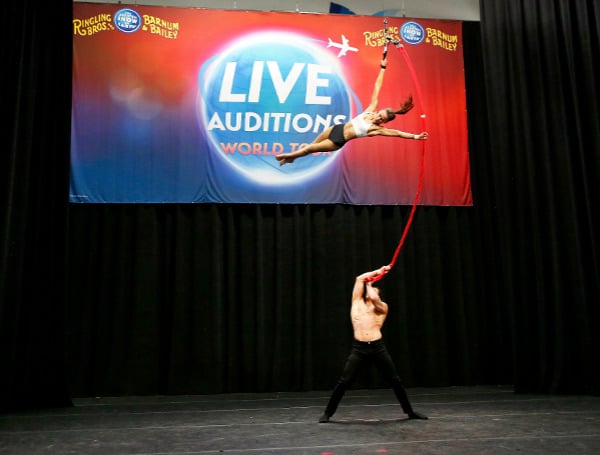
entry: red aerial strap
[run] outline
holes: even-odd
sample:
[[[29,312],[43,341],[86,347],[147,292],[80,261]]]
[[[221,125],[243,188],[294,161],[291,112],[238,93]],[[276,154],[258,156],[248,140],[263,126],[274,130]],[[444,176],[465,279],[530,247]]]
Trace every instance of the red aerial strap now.
[[[400,240],[395,250],[391,261],[389,264],[389,269],[383,273],[365,280],[368,282],[375,282],[381,279],[395,264],[397,258],[404,243],[413,220],[420,196],[423,184],[425,167],[425,161],[426,139],[421,142],[421,162],[419,178],[416,192],[409,217]],[[400,51],[411,76],[416,89],[418,98],[420,102],[419,105],[422,111],[421,117],[422,121],[422,131],[427,131],[426,124],[426,115],[424,111],[421,87],[411,60],[403,44],[397,41],[392,41]],[[387,17],[384,21],[385,27],[386,43],[384,46],[384,59],[387,54],[387,43],[392,40],[387,38]]]

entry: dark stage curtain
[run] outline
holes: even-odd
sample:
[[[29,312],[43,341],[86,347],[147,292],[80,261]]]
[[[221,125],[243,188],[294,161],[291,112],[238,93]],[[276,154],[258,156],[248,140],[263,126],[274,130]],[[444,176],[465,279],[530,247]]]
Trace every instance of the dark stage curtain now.
[[[485,152],[488,169],[489,205],[494,207],[498,253],[496,272],[503,288],[502,305],[508,307],[514,324],[506,328],[507,335],[515,340],[514,363],[516,389],[521,391],[598,392],[600,384],[600,365],[598,361],[600,309],[599,217],[597,208],[600,202],[600,94],[598,83],[600,79],[600,3],[592,0],[525,0],[509,2],[481,0],[481,17],[483,64],[486,87],[488,146]]]
[[[64,199],[68,197],[69,179],[69,147],[71,80],[71,2],[60,0],[50,6],[29,0],[15,1],[11,0],[2,4],[1,50],[2,74],[2,114],[0,169],[0,409],[69,405],[71,401],[66,369],[67,343],[66,335],[67,209]]]
[[[350,343],[349,301],[355,275],[389,262],[411,207],[375,207],[296,205],[109,205],[95,206],[77,205],[70,208],[70,225],[78,228],[70,236],[70,304],[69,321],[75,393],[81,394],[213,393],[243,391],[309,390],[330,388],[341,371]],[[501,333],[494,330],[495,323],[505,317],[500,306],[491,307],[484,288],[475,286],[479,277],[473,260],[475,248],[468,220],[473,209],[420,208],[397,264],[380,284],[392,309],[385,329],[390,350],[396,354],[406,385],[470,384],[511,381],[510,368],[497,369],[512,362]],[[373,371],[358,384],[379,384],[377,374]],[[501,359],[488,356],[496,352]]]
[[[330,390],[341,371],[350,343],[349,299],[354,276],[389,262],[408,218],[410,207],[329,205],[241,205],[217,204],[161,205],[67,204],[68,182],[71,63],[71,2],[60,0],[50,10],[32,1],[7,2],[2,45],[5,68],[3,151],[1,155],[0,319],[1,393],[3,409],[69,405],[71,396],[216,393],[245,391]],[[598,393],[600,374],[597,360],[599,323],[598,204],[600,125],[598,103],[598,6],[586,1],[520,1],[511,3],[481,0],[482,23],[465,23],[464,35],[473,207],[419,207],[404,247],[393,270],[380,282],[391,311],[383,333],[406,386],[514,384],[517,391]],[[376,372],[366,371],[356,386],[385,386]]]

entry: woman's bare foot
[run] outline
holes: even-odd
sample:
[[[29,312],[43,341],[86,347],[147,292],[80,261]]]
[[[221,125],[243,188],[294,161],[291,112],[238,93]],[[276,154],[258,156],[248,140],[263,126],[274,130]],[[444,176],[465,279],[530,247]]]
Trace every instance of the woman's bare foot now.
[[[280,166],[285,165],[283,164],[293,163],[295,159],[295,157],[290,157],[289,154],[279,154],[281,155],[277,155],[276,158],[279,162]]]

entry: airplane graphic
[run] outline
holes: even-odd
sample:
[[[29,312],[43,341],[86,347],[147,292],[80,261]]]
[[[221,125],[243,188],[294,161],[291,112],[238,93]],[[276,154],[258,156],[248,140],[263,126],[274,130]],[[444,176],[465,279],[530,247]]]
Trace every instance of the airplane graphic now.
[[[340,50],[338,54],[338,58],[344,56],[349,51],[358,52],[358,49],[354,47],[349,46],[349,41],[343,34],[341,35],[342,39],[342,43],[338,43],[334,42],[331,38],[328,38],[328,43],[327,47],[332,47],[339,48]]]

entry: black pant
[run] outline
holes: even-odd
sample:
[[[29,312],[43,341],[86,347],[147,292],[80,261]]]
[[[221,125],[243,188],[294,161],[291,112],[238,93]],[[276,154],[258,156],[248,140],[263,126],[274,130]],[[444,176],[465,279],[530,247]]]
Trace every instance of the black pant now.
[[[413,410],[392,359],[388,352],[383,339],[371,342],[363,342],[354,340],[342,374],[333,391],[325,411],[325,413],[329,418],[335,413],[340,402],[347,389],[351,386],[361,368],[369,363],[374,363],[385,378],[392,388],[403,410],[407,414],[412,414]]]

